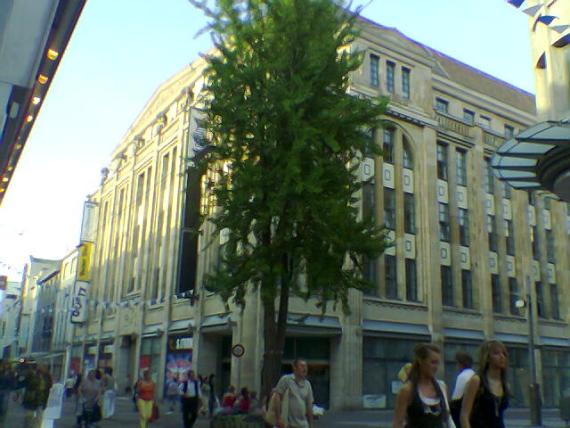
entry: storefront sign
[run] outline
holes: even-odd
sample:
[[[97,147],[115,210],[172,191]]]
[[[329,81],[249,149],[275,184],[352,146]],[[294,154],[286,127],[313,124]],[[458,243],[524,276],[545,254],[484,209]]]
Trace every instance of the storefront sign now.
[[[170,350],[176,351],[181,350],[191,350],[193,347],[193,337],[174,337],[169,339],[169,346]]]
[[[91,281],[91,258],[92,254],[93,244],[87,242],[83,242],[79,248],[79,264],[77,274],[77,279],[80,281]]]
[[[75,290],[72,302],[71,315],[71,323],[83,323],[87,321],[88,309],[88,297],[90,284],[88,282],[80,281],[76,281],[75,286]]]
[[[95,242],[96,235],[96,231],[98,216],[98,207],[96,203],[90,201],[86,201],[84,205],[82,224],[81,228],[80,241],[85,242]]]

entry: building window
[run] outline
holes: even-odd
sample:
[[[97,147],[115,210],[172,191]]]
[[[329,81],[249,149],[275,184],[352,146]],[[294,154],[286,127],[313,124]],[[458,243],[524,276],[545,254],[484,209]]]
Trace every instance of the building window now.
[[[510,139],[514,137],[514,129],[512,126],[505,124],[504,127],[504,135],[505,139]]]
[[[413,156],[410,147],[409,143],[406,137],[404,135],[403,140],[403,168],[409,169],[413,169]]]
[[[480,121],[479,123],[482,128],[489,129],[491,128],[491,120],[489,117],[480,115]]]
[[[520,314],[517,306],[517,302],[520,298],[519,294],[517,281],[516,278],[509,278],[508,282],[509,286],[509,297],[510,309],[510,313],[517,316]]]
[[[406,99],[410,99],[410,82],[411,70],[405,67],[402,67],[402,93],[404,98]]]
[[[538,281],[536,282],[535,283],[536,301],[537,307],[537,313],[539,317],[544,318],[546,317],[545,305],[544,296],[544,291],[542,282]]]
[[[384,220],[386,228],[393,230],[395,230],[396,224],[396,212],[395,193],[392,189],[384,188]]]
[[[535,260],[539,260],[540,254],[539,243],[537,227],[535,226],[531,226],[530,229],[530,237],[532,245],[532,251],[533,259]]]
[[[560,315],[559,300],[558,289],[557,284],[550,284],[551,311],[552,317],[552,318],[557,320],[561,319]]]
[[[469,246],[470,242],[469,235],[469,215],[468,210],[459,207],[458,212],[459,234],[460,241],[460,245],[465,246]]]
[[[391,128],[387,128],[389,129],[384,129],[383,134],[383,152],[382,154],[384,162],[394,164],[394,143],[395,131]]]
[[[474,112],[467,109],[464,109],[463,112],[463,116],[464,122],[470,125],[473,125],[475,121],[475,114]]]
[[[473,309],[474,307],[473,301],[472,278],[470,270],[461,270],[462,292],[462,299],[463,307],[469,309]]]
[[[391,255],[385,255],[385,274],[386,294],[386,298],[391,299],[398,299],[397,276],[396,257]]]
[[[418,294],[417,280],[416,261],[413,259],[405,259],[406,287],[406,297],[407,301],[411,301],[415,302],[419,301]]]
[[[375,208],[376,204],[375,193],[375,185],[373,181],[367,181],[362,184],[362,213],[363,219],[367,221],[370,220],[375,221]]]
[[[411,234],[415,234],[416,231],[415,226],[415,204],[414,195],[409,193],[404,193],[404,229],[405,233]]]
[[[496,274],[492,274],[491,277],[492,295],[492,299],[493,309],[494,313],[502,313],[503,309],[502,308],[502,294],[501,290],[500,277]]]
[[[507,255],[514,256],[515,254],[515,246],[514,235],[513,224],[511,220],[505,220],[506,243],[506,245]]]
[[[494,175],[490,160],[489,158],[485,158],[485,177],[484,175],[485,184],[484,182],[486,192],[490,194],[493,194],[495,189],[494,182]]]
[[[366,291],[366,294],[371,295],[377,295],[377,287],[376,289],[377,281],[377,268],[376,259],[372,259],[364,256],[363,263],[363,278],[371,283],[374,287]]]
[[[447,182],[448,178],[448,148],[446,144],[437,143],[437,168],[438,178]]]
[[[379,62],[380,58],[376,55],[372,54],[370,56],[370,82],[371,86],[378,87],[380,86],[379,71]]]
[[[555,244],[553,235],[552,230],[546,230],[545,233],[547,256],[548,263],[556,263],[555,250]]]
[[[395,89],[395,63],[391,62],[392,61],[387,61],[386,64],[386,68],[387,76],[386,74],[387,91],[390,93],[394,93]]]
[[[466,156],[466,152],[462,150],[456,150],[456,165],[457,185],[467,186],[467,171]]]
[[[448,112],[449,102],[445,100],[440,98],[436,98],[436,103],[435,108],[438,112],[447,114]]]
[[[440,237],[440,241],[449,242],[450,238],[449,210],[448,204],[443,203],[439,203],[439,215]]]
[[[493,252],[497,252],[497,240],[496,227],[495,216],[491,215],[488,215],[487,218],[488,241],[489,243],[489,250]]]
[[[442,302],[444,306],[454,306],[453,289],[452,272],[450,266],[441,266],[441,271],[442,293]]]

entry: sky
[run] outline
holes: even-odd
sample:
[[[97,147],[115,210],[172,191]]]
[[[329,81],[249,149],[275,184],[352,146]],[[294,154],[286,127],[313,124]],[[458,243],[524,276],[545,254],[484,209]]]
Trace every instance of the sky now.
[[[102,168],[108,166],[111,153],[160,84],[185,67],[212,46],[208,34],[195,38],[206,23],[205,17],[186,0],[88,0],[31,133],[0,209],[0,274],[8,275],[10,280],[19,280],[24,265],[31,256],[52,259],[61,259],[78,244],[83,204],[87,195],[95,191],[100,182]],[[384,25],[397,28],[409,37],[523,89],[534,93],[534,86],[526,15],[501,0],[371,0],[363,13],[365,17]]]

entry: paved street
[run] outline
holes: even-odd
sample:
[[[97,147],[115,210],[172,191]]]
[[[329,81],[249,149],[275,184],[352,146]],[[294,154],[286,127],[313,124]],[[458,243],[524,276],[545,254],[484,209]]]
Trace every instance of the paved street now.
[[[332,412],[325,415],[317,424],[317,428],[391,428],[392,411],[346,411],[344,412]],[[117,404],[117,413],[112,419],[99,422],[99,428],[138,428],[138,419],[131,402],[125,398],[119,398]],[[530,427],[527,410],[510,410],[507,415],[507,428],[521,428]],[[180,411],[168,415],[162,410],[161,418],[156,422],[152,424],[152,428],[171,428],[182,427]],[[23,411],[20,405],[14,405],[10,410],[6,424],[0,428],[14,428],[23,426]],[[56,421],[55,428],[73,428],[75,424],[75,418],[73,414],[73,402],[66,402],[64,406],[64,417],[60,420]],[[567,427],[559,418],[557,410],[544,410],[544,427],[553,428]],[[204,418],[196,423],[195,428],[209,428],[209,421]]]

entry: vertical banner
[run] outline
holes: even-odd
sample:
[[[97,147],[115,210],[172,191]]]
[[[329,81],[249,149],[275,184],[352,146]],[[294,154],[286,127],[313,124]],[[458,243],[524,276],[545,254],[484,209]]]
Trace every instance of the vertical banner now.
[[[98,207],[96,203],[91,201],[86,201],[84,204],[83,216],[82,221],[80,239],[81,242],[95,242],[97,229],[98,215]]]
[[[93,249],[93,244],[89,242],[82,242],[79,248],[79,255],[77,271],[77,280],[82,281],[89,282],[91,279],[91,265]]]
[[[71,323],[83,323],[87,321],[88,311],[88,297],[90,284],[87,282],[78,280],[75,284],[75,289],[72,303],[71,314]]]

